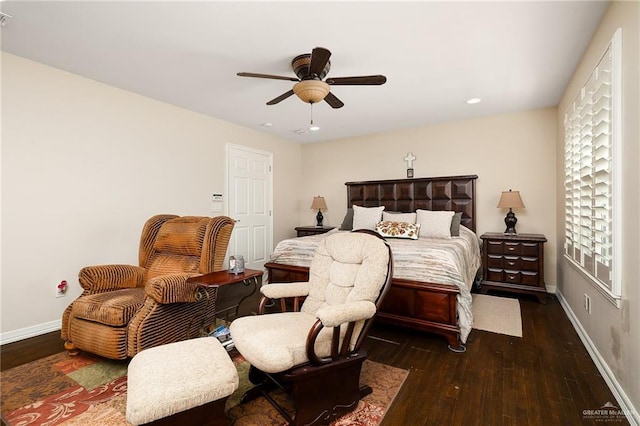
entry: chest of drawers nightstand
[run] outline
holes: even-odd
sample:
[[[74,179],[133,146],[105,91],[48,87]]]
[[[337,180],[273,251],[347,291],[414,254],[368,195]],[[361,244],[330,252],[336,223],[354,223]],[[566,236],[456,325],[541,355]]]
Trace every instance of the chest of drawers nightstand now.
[[[294,228],[297,233],[297,237],[300,237],[312,235],[323,234],[335,228],[333,227],[328,227],[322,226],[324,227],[310,226],[302,226]]]
[[[518,234],[486,233],[481,236],[483,243],[482,259],[483,277],[480,288],[481,293],[485,294],[490,290],[498,290],[533,295],[537,297],[540,303],[546,303],[547,296],[544,280],[544,244],[547,240],[545,236],[540,234]]]

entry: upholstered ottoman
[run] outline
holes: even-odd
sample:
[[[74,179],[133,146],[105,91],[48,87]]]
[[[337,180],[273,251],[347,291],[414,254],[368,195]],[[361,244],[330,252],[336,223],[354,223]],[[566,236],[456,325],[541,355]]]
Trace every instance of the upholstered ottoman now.
[[[162,425],[227,425],[224,410],[226,399],[237,389],[239,381],[236,369],[225,349],[217,339],[210,337],[204,337],[164,345],[144,350],[135,355],[128,366],[128,382],[126,416],[127,421],[135,425],[147,424]]]

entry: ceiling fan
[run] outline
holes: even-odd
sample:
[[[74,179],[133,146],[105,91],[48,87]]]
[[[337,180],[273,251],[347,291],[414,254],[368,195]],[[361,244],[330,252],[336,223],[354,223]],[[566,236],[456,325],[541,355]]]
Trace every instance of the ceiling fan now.
[[[383,85],[386,81],[386,77],[382,75],[328,78],[323,81],[330,69],[330,60],[331,52],[327,49],[320,47],[315,47],[311,54],[302,54],[295,57],[292,61],[292,68],[298,78],[246,72],[238,72],[237,76],[284,80],[296,82],[292,89],[269,101],[266,105],[274,105],[295,94],[304,102],[312,104],[325,100],[332,108],[341,108],[345,104],[330,91],[330,86],[347,85]]]

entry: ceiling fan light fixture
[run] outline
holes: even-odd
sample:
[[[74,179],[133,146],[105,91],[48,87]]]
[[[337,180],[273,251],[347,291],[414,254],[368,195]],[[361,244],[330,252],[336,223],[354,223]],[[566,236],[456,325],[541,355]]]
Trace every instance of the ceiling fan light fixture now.
[[[342,108],[345,104],[330,91],[330,86],[336,85],[367,86],[384,84],[387,80],[384,75],[375,75],[340,77],[333,77],[323,81],[329,70],[331,65],[330,59],[331,53],[327,48],[315,47],[310,54],[297,55],[292,61],[292,67],[297,78],[267,74],[247,72],[238,72],[238,76],[292,81],[297,82],[291,89],[271,100],[265,104],[270,105],[275,105],[295,94],[301,101],[310,104],[318,103],[324,100],[334,109]]]
[[[304,80],[297,83],[293,86],[293,91],[304,103],[317,103],[322,101],[328,94],[330,90],[329,84],[318,80]]]

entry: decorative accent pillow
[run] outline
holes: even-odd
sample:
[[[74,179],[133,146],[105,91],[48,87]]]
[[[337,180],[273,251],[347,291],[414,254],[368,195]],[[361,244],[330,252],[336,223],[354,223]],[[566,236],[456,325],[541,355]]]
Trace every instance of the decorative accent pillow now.
[[[382,221],[403,222],[414,224],[416,223],[416,213],[409,213],[389,212],[383,211],[382,216]]]
[[[385,207],[384,206],[374,207],[364,207],[353,205],[354,214],[353,221],[353,230],[364,229],[375,230],[377,223],[381,221],[382,213]]]
[[[417,216],[416,224],[420,224],[420,237],[432,238],[449,239],[451,238],[451,227],[452,219],[454,215],[454,211],[437,211],[421,210],[420,209],[416,210]]]
[[[388,237],[393,238],[402,238],[416,240],[419,236],[420,225],[412,223],[405,222],[384,221],[377,223],[375,231],[382,236],[386,238]]]
[[[462,212],[456,212],[453,217],[452,220],[450,230],[451,236],[459,236],[460,234],[460,228],[461,222]]]
[[[342,223],[339,229],[340,230],[349,230],[349,231],[353,229],[353,224],[354,212],[353,208],[348,208]]]

